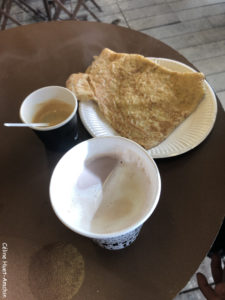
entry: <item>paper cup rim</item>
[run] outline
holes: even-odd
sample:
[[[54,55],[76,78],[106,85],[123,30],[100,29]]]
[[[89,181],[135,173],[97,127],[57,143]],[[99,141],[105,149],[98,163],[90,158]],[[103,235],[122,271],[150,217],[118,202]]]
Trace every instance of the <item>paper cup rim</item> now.
[[[78,107],[78,101],[74,93],[73,93],[68,89],[64,87],[55,85],[53,86],[48,86],[40,88],[36,90],[35,90],[28,95],[26,97],[22,102],[20,108],[19,115],[20,113],[20,118],[24,124],[28,123],[23,117],[22,112],[24,105],[26,105],[25,101],[29,101],[28,99],[33,95],[36,93],[41,91],[45,89],[60,89],[65,91],[69,93],[74,98],[74,102],[75,102],[74,108],[70,115],[63,121],[57,124],[52,126],[45,127],[27,126],[30,128],[39,131],[44,131],[42,132],[54,130],[55,129],[60,128],[66,124],[73,118],[77,111]]]
[[[161,192],[161,179],[159,171],[157,166],[154,160],[148,153],[145,149],[135,142],[129,139],[119,136],[103,136],[101,137],[96,137],[86,140],[75,146],[68,151],[63,156],[58,162],[53,171],[50,181],[49,189],[50,201],[53,209],[56,215],[63,224],[74,232],[86,237],[96,239],[102,239],[113,238],[125,235],[140,226],[151,216],[155,209],[159,201],[160,196]],[[58,211],[54,205],[54,201],[52,198],[52,189],[53,181],[57,167],[67,155],[73,151],[75,147],[79,146],[80,144],[85,143],[92,140],[102,140],[105,139],[119,139],[129,143],[135,144],[150,160],[154,168],[155,172],[156,179],[158,183],[157,188],[154,199],[155,199],[153,204],[149,210],[142,219],[127,227],[115,232],[111,233],[96,233],[73,226],[69,224],[63,219]]]

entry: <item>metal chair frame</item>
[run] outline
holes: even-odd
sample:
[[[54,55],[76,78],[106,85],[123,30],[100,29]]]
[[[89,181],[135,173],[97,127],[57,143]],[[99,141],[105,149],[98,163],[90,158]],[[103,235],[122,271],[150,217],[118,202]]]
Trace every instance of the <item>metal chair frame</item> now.
[[[14,23],[19,26],[23,25],[16,19],[12,16],[10,14],[10,10],[12,6],[13,2],[14,3],[26,12],[29,12],[30,11],[35,15],[39,17],[44,20],[46,20],[46,16],[40,11],[31,7],[26,1],[22,0],[3,0],[0,10],[0,29],[3,30],[4,30],[7,24],[8,19],[9,19]],[[42,0],[44,1],[46,0]],[[2,23],[1,21],[2,19]]]
[[[51,0],[53,1],[46,0],[42,0],[45,11],[46,14],[43,14],[39,9],[35,9],[24,0],[3,0],[2,4],[0,8],[0,30],[4,30],[6,27],[8,19],[18,26],[22,25],[16,18],[10,15],[10,10],[13,3],[14,3],[26,12],[31,12],[46,22],[46,20],[50,21],[59,19],[60,12],[63,10],[69,17],[69,19],[74,19],[74,20],[78,19],[87,20],[87,15],[85,14],[77,16],[79,9],[83,6],[84,8],[96,21],[101,22],[101,21],[89,8],[86,3],[87,1],[91,1],[100,12],[102,11],[101,7],[97,4],[95,0],[78,0],[73,10],[71,12],[65,5],[66,0]],[[55,11],[52,16],[50,1],[54,5]]]

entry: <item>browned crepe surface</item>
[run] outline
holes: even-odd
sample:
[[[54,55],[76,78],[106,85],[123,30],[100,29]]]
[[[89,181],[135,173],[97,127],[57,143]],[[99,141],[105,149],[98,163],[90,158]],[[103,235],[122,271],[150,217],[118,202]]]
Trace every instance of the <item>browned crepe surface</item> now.
[[[147,149],[149,149],[159,144],[185,119],[194,111],[204,96],[204,74],[192,72],[181,73],[172,71],[160,66],[141,55],[117,53],[105,48],[101,53],[88,68],[85,74],[79,73],[79,80],[77,80],[77,74],[72,74],[67,81],[67,87],[75,92],[79,100],[95,100],[108,123],[122,136],[126,137],[135,141]],[[83,91],[83,86],[87,86],[86,91]],[[91,97],[86,97],[87,92]]]

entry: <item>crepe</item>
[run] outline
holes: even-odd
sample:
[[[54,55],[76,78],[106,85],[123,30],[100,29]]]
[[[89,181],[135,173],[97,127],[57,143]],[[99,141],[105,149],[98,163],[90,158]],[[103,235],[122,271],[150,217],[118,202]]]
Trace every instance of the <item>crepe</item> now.
[[[85,74],[81,75],[80,79],[88,85],[87,91],[93,92],[89,99],[96,101],[100,110],[109,124],[121,135],[135,141],[147,149],[149,149],[159,144],[185,119],[194,111],[204,96],[204,77],[203,73],[193,72],[180,73],[169,70],[138,54],[134,54],[116,53],[106,48],[101,53],[88,68]],[[79,100],[87,100],[88,97],[83,97],[81,86],[72,74],[67,81],[67,87],[76,93]]]
[[[76,96],[79,100],[84,101],[92,99],[92,100],[95,99],[95,96],[93,91],[90,85],[89,75],[87,74],[82,73],[78,73],[76,74],[72,74],[67,81],[66,85],[68,89],[70,89]]]

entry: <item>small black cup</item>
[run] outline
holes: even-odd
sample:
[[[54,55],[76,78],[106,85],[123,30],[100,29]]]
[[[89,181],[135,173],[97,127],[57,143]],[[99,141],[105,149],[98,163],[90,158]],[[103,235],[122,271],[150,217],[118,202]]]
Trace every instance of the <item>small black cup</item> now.
[[[41,104],[52,99],[56,99],[64,102],[73,106],[73,109],[70,115],[63,121],[53,126],[43,127],[32,126],[30,127],[35,133],[42,141],[48,149],[53,150],[67,150],[74,146],[78,137],[77,115],[78,103],[76,96],[72,92],[66,88],[58,86],[47,86],[49,87],[44,87],[35,91],[26,97],[21,106],[20,111],[20,116],[21,120],[25,123],[32,123],[33,118],[38,109]]]

